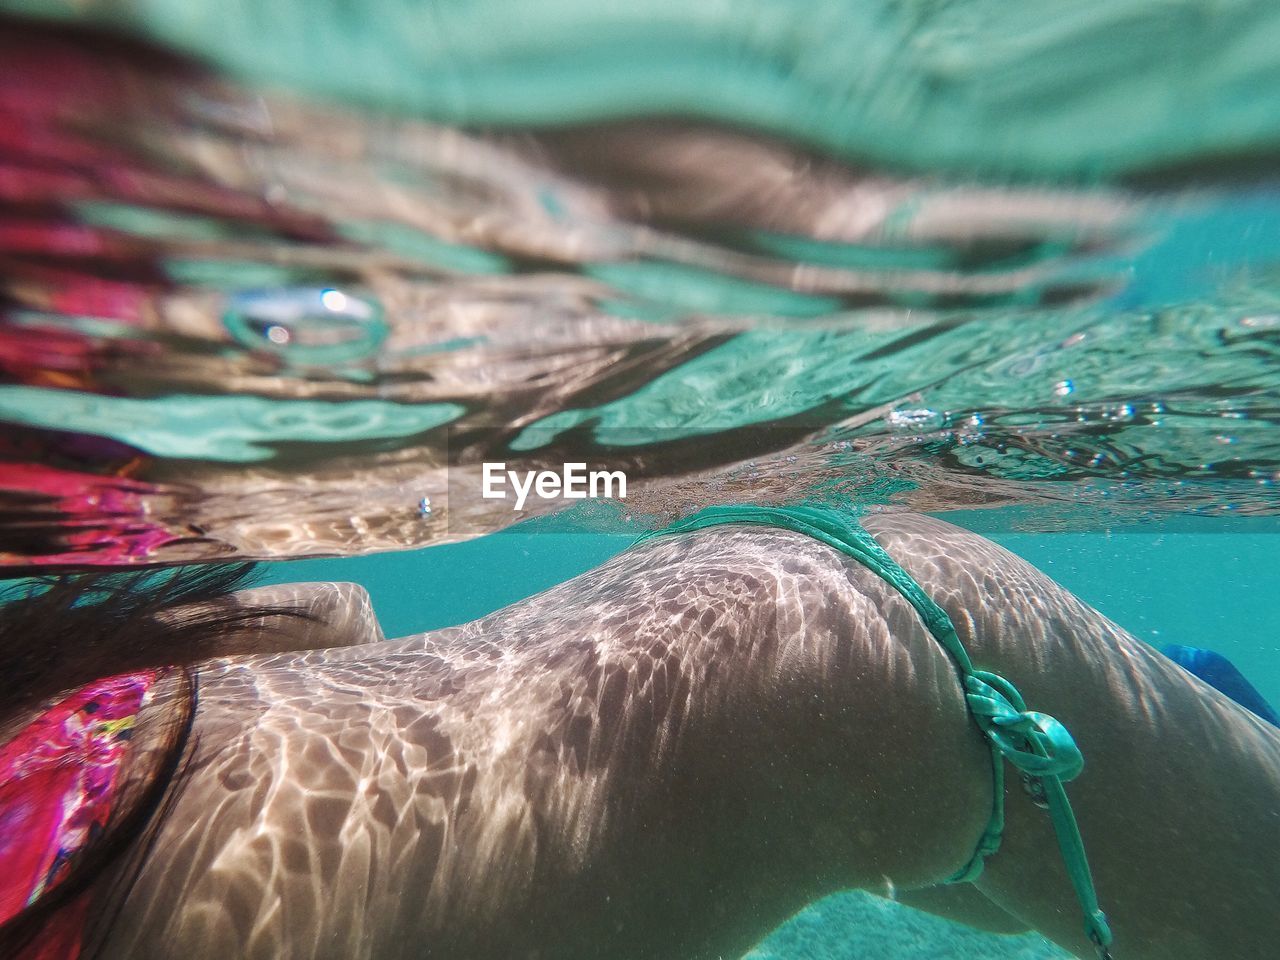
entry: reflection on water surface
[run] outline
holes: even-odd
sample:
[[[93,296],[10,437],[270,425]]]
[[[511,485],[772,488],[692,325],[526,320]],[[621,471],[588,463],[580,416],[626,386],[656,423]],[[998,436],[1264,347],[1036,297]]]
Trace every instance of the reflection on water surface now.
[[[1090,526],[1177,514],[1276,514],[1280,406],[1280,193],[1264,177],[1228,183],[1187,178],[1088,186],[889,172],[845,162],[775,137],[700,121],[646,120],[544,129],[460,129],[239,85],[154,50],[18,23],[0,38],[0,369],[2,561],[11,568],[360,552],[427,544],[502,528],[516,517],[466,482],[485,460],[530,466],[576,459],[629,471],[636,514],[664,513],[727,496],[784,500],[814,492],[919,509],[1024,505],[1026,527]]]

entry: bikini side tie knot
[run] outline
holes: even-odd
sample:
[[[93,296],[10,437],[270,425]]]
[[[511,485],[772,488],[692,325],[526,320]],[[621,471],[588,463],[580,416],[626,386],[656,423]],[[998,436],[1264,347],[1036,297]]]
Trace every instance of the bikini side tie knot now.
[[[1017,770],[1035,777],[1055,776],[1065,782],[1072,780],[1083,770],[1084,762],[1082,753],[1064,725],[1050,715],[1028,710],[1015,686],[999,675],[983,671],[976,671],[965,680],[967,703],[984,735]]]

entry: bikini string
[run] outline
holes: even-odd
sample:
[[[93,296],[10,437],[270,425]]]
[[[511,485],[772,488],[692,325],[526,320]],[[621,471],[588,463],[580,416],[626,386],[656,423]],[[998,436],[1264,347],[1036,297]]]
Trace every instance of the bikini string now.
[[[1083,913],[1085,933],[1101,960],[1111,960],[1112,933],[1098,901],[1081,834],[1063,784],[1077,777],[1084,767],[1083,755],[1064,725],[1049,715],[1029,710],[1016,687],[1003,676],[976,668],[947,614],[918,584],[851,516],[829,509],[806,506],[774,507],[751,505],[725,505],[706,508],[663,529],[642,535],[636,543],[675,533],[690,532],[724,524],[750,524],[783,528],[810,536],[861,563],[899,592],[917,611],[929,632],[957,665],[969,712],[991,747],[994,790],[992,814],[970,862],[946,883],[972,882],[981,874],[986,859],[999,850],[1004,828],[1004,760],[1013,765],[1048,810],[1064,864]]]

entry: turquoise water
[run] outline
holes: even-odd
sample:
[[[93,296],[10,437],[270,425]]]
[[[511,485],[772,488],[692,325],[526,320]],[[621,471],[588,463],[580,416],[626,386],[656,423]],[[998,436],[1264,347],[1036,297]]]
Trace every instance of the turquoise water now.
[[[102,3],[65,0],[7,0],[3,7],[21,13],[106,24],[218,63],[235,75],[264,86],[288,85],[331,98],[462,124],[564,124],[641,114],[690,115],[735,123],[816,146],[846,158],[933,170],[958,169],[1001,175],[1099,176],[1180,163],[1198,153],[1219,154],[1273,147],[1280,143],[1280,120],[1272,106],[1280,92],[1280,68],[1272,52],[1280,13],[1266,0],[1171,5],[1150,0],[1089,0],[1065,6],[1046,0],[1011,5],[994,0],[895,3],[891,0],[815,0],[800,15],[786,0],[693,5],[672,0],[499,2],[372,0],[356,8],[341,2],[224,4],[153,0]]]
[[[1146,115],[1144,135],[1195,168],[1178,176],[1070,174],[1022,157],[1017,176],[993,175],[985,163],[901,154],[875,167],[851,145],[815,156],[811,143],[766,119],[734,126],[642,113],[612,125],[540,125],[516,130],[442,126],[449,112],[353,109],[374,64],[323,42],[335,26],[369,42],[337,9],[321,6],[310,25],[320,50],[332,49],[347,70],[312,74],[324,57],[270,59],[285,72],[301,69],[289,91],[263,82],[223,45],[257,26],[265,45],[296,10],[261,25],[256,7],[237,8],[200,63],[26,23],[0,36],[6,107],[33,134],[14,147],[13,223],[0,237],[6,261],[0,416],[7,426],[0,563],[14,570],[346,555],[440,544],[494,532],[528,517],[479,496],[482,462],[589,462],[632,478],[636,512],[657,523],[730,492],[790,501],[816,492],[925,511],[1021,506],[1025,533],[1208,516],[1274,516],[1280,479],[1280,187],[1265,167],[1270,133],[1236,117],[1258,172],[1211,163],[1198,139],[1203,112],[1163,109]],[[93,7],[183,48],[200,9]],[[1253,116],[1234,71],[1261,69],[1251,56],[1209,64],[1192,86]],[[1101,10],[1079,35],[1056,22],[1034,41],[1066,55],[1081,43],[1113,49]],[[926,62],[961,42],[937,31],[959,13],[919,10]],[[1228,51],[1268,12],[1245,3],[1219,38]],[[825,15],[862,24],[860,11],[833,2]],[[1152,83],[1113,62],[1117,85]]]
[[[1023,557],[1142,640],[1157,645],[1176,643],[1207,648],[1227,655],[1271,703],[1280,703],[1280,564],[1276,563],[1275,533],[1121,532],[1117,533],[991,534],[990,538]],[[273,563],[263,567],[262,583],[349,579],[369,589],[386,636],[399,636],[466,622],[589,570],[627,547],[633,537],[558,533],[521,533],[518,529],[477,540],[416,551],[351,558]],[[963,524],[971,515],[941,516]]]

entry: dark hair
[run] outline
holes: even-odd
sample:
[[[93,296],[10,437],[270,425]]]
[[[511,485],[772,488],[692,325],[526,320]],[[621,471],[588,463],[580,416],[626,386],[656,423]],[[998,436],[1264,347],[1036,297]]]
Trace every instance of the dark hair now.
[[[120,864],[124,852],[131,851],[112,897],[117,909],[141,865],[154,832],[181,781],[197,698],[197,679],[191,665],[215,655],[228,638],[248,628],[262,628],[264,615],[306,617],[292,608],[244,607],[231,592],[248,584],[254,565],[239,563],[136,572],[112,572],[37,578],[20,582],[0,596],[0,730],[56,696],[99,678],[152,667],[169,667],[157,682],[171,685],[164,726],[156,736],[155,758],[141,783],[116,798],[106,829],[77,854],[69,875],[0,927],[0,957],[12,957],[37,939],[54,913],[84,892],[109,868]]]

